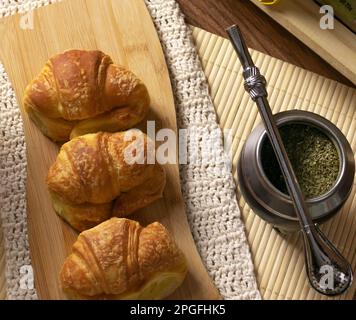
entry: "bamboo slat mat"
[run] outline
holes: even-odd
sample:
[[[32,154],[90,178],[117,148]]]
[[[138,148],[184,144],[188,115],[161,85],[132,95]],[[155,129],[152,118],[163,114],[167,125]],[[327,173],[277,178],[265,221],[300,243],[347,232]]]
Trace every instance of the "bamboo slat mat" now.
[[[349,140],[353,149],[356,150],[356,90],[293,65],[271,57],[260,52],[251,50],[253,59],[267,79],[268,83],[269,100],[274,113],[291,109],[299,109],[311,111],[319,114],[330,120],[340,128]],[[242,212],[253,257],[257,279],[262,296],[266,299],[326,299],[326,297],[316,293],[309,285],[305,274],[302,244],[298,234],[286,236],[281,236],[266,223],[253,213],[244,200],[237,188],[237,195]],[[243,144],[254,127],[261,121],[256,107],[244,90],[240,64],[234,51],[228,40],[212,34],[198,28],[193,28],[193,34],[201,61],[210,86],[211,94],[218,116],[221,128],[231,128],[233,137],[233,172],[236,181],[236,166]],[[356,224],[356,196],[354,187],[349,199],[339,214],[323,226],[323,230],[351,262],[354,270],[356,270],[356,240],[355,236]],[[352,299],[356,290],[356,280],[353,285],[345,294],[335,299]]]

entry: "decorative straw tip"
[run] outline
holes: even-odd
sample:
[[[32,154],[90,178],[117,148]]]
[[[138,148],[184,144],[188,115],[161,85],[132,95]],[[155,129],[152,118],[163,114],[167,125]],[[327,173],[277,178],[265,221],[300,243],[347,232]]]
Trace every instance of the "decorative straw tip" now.
[[[230,33],[234,31],[239,30],[239,27],[235,24],[232,25],[227,28],[226,27],[226,32],[229,33]]]

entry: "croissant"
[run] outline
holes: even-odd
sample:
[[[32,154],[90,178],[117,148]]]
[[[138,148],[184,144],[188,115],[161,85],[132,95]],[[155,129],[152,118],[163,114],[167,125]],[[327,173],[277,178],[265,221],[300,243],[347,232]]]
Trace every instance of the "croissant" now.
[[[187,269],[185,257],[177,246],[164,226],[157,222],[151,224],[144,228],[137,222],[123,218],[112,218],[95,227],[81,233],[73,246],[72,253],[65,261],[60,273],[60,280],[64,291],[70,299],[161,299],[170,295],[181,285],[187,273]]]
[[[124,217],[162,197],[162,195],[166,180],[165,172],[162,166],[158,164],[148,164],[147,157],[148,152],[152,146],[152,141],[142,132],[143,139],[128,139],[127,132],[109,133],[99,132],[78,137],[73,139],[62,146],[54,164],[50,167],[47,178],[47,184],[52,198],[55,211],[73,227],[80,231],[90,228],[114,216],[119,217]],[[130,162],[127,157],[129,148],[133,148],[133,153],[142,160]]]
[[[23,101],[24,107],[30,117],[43,133],[54,141],[63,142],[80,135],[102,131],[113,132],[125,130],[132,127],[144,119],[148,111],[150,100],[146,86],[131,72],[125,68],[114,64],[109,56],[100,51],[70,50],[52,57],[45,65],[41,72],[26,88]]]

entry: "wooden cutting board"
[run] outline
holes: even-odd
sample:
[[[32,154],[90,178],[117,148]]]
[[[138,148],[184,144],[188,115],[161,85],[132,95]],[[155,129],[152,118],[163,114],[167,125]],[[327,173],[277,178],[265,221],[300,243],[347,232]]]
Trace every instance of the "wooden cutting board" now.
[[[320,19],[324,15],[320,13],[320,6],[312,0],[279,1],[276,5],[270,6],[263,5],[257,0],[250,0],[257,6],[299,39],[313,50],[331,65],[355,84],[356,84],[356,35],[342,23],[336,19],[334,21],[334,29],[323,30],[320,26]]]
[[[62,2],[35,10],[33,14],[33,29],[24,29],[20,27],[30,26],[28,16],[18,15],[2,20],[0,31],[1,42],[0,57],[13,85],[20,105],[25,87],[33,77],[37,75],[48,58],[55,54],[71,48],[84,49],[99,49],[110,55],[115,63],[125,65],[142,79],[147,86],[152,99],[149,119],[157,121],[156,128],[165,127],[177,131],[175,109],[169,77],[162,50],[152,21],[143,0],[67,0]],[[53,209],[45,183],[45,179],[49,166],[55,161],[59,147],[43,136],[23,111],[21,106],[26,136],[28,161],[27,204],[30,250],[35,273],[35,283],[40,299],[60,299],[64,297],[59,285],[58,273],[65,258],[71,251],[71,247],[77,237],[77,233],[56,215]],[[185,254],[189,265],[189,273],[183,285],[171,298],[192,299],[217,299],[219,295],[203,265],[192,238],[185,211],[181,192],[178,165],[166,165],[167,181],[163,199],[137,213],[132,217],[145,225],[153,221],[160,221],[170,230],[178,244]]]

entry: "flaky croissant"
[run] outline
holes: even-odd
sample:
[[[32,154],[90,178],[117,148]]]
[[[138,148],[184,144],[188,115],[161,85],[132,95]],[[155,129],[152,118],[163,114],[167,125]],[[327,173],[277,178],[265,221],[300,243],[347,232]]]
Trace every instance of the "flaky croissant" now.
[[[60,273],[60,280],[64,291],[70,299],[161,299],[173,293],[182,283],[187,272],[185,257],[177,246],[164,226],[157,222],[151,224],[144,228],[140,226],[138,222],[122,218],[113,218],[95,227],[81,233],[73,246],[72,254],[66,259]]]
[[[73,139],[62,146],[54,164],[50,167],[47,178],[47,183],[53,202],[55,211],[77,230],[82,231],[92,227],[114,216],[119,217],[124,217],[162,197],[162,195],[166,180],[165,171],[159,164],[148,164],[147,157],[150,145],[152,148],[152,142],[146,135],[142,134],[143,140],[128,139],[127,132],[109,133],[88,134]],[[141,158],[131,163],[128,155],[131,149],[135,156]]]
[[[27,87],[24,94],[24,107],[30,117],[45,135],[55,141],[63,142],[80,135],[102,131],[111,132],[121,131],[132,127],[144,119],[148,111],[150,100],[146,86],[131,72],[122,66],[114,65],[110,57],[102,52],[98,51],[70,50],[52,57],[45,65],[40,73]]]

